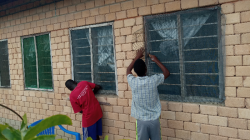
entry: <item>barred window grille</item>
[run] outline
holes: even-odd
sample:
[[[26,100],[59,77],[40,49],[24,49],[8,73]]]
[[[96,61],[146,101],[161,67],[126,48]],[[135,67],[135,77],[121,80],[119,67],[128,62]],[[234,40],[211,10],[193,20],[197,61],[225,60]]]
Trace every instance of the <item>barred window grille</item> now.
[[[10,87],[10,78],[9,67],[8,52],[8,41],[6,40],[0,40],[0,87]]]
[[[42,34],[44,35],[31,36],[22,38],[22,43],[23,63],[25,82],[25,89],[40,90],[49,90],[47,91],[53,90],[52,68],[51,57],[50,42],[50,38],[49,34]]]
[[[161,99],[173,101],[190,102],[215,102],[219,103],[224,101],[223,56],[220,39],[221,35],[220,11],[220,7],[215,7],[211,8],[195,9],[168,14],[144,16],[146,36],[146,52],[155,55],[169,70],[171,74],[158,88]],[[146,61],[148,68],[148,74],[150,75],[163,72],[161,70],[154,62],[147,58]]]
[[[116,73],[115,54],[113,38],[113,23],[106,23],[104,24],[94,25],[75,28],[71,29],[70,33],[71,35],[71,46],[73,75],[74,80],[78,82],[82,81],[86,81],[95,83],[102,86],[102,90],[98,93],[105,94],[117,94],[117,78]]]

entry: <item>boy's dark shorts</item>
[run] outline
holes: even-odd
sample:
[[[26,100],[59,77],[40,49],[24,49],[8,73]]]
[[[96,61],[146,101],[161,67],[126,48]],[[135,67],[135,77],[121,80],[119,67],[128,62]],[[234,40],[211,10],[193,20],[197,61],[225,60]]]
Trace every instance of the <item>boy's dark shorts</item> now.
[[[102,134],[102,119],[99,119],[96,123],[91,126],[83,128],[82,127],[83,135],[83,140],[85,140],[89,137],[90,137],[94,140],[98,139],[97,138],[97,136],[101,136]]]

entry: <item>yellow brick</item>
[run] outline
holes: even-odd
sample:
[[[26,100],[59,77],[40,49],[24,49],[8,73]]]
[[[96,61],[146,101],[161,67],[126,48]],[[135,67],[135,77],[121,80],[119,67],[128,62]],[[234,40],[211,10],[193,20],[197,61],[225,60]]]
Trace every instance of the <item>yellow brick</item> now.
[[[226,67],[226,70],[225,75],[228,76],[234,76],[235,74],[235,67]]]
[[[241,15],[241,22],[249,22],[250,20],[250,11],[246,11],[248,12],[242,12]]]
[[[184,130],[186,130],[191,131],[200,132],[200,123],[184,122]]]
[[[242,56],[226,56],[226,65],[229,66],[235,66],[242,65]]]
[[[123,109],[124,111],[123,106],[113,106],[113,112],[118,113],[123,113]]]
[[[226,126],[227,126],[227,117],[212,116],[209,116],[209,124],[213,125]]]
[[[238,98],[230,97],[226,97],[225,104],[225,106],[232,107],[245,107],[245,99],[243,98]]]
[[[208,0],[210,1],[204,0],[199,0],[199,6],[203,6],[214,5],[218,4],[218,0]]]
[[[218,135],[218,126],[209,125],[201,124],[201,132],[204,133]]]
[[[240,35],[227,35],[225,38],[225,45],[235,45],[240,44]]]
[[[106,14],[105,17],[106,21],[112,21],[116,19],[116,14],[114,13],[108,13],[110,14]]]
[[[238,138],[243,139],[249,139],[250,135],[250,131],[248,130],[244,130],[238,129]]]
[[[119,114],[119,119],[120,121],[129,122],[129,118],[130,118],[128,114]],[[118,103],[119,103],[119,102],[118,101]]]
[[[124,121],[114,121],[114,126],[118,128],[125,128],[125,124]]]
[[[83,18],[91,16],[90,15],[90,11],[88,10],[82,11],[82,14],[81,14]],[[101,12],[100,14],[102,14]]]
[[[198,7],[198,0],[181,0],[181,8],[183,9],[187,9],[191,8]]]
[[[127,69],[125,68],[118,68],[117,71],[117,75],[126,75]]]
[[[250,119],[250,110],[248,109],[243,109],[239,108],[238,111],[238,116],[239,118]]]
[[[250,10],[250,6],[248,5],[250,5],[250,1],[248,0],[244,0],[246,1],[239,1],[235,3],[235,12],[243,11],[247,11]]]
[[[189,139],[190,139],[190,131],[180,130],[176,130],[176,138]]]
[[[115,127],[109,127],[109,131],[108,129],[109,133],[114,134],[118,134],[119,133],[118,130],[120,130]]]
[[[233,48],[235,48],[235,54],[238,55],[243,55],[250,54],[250,45],[237,45]]]
[[[234,27],[235,25],[235,33],[239,34],[240,33],[245,33],[250,32],[250,29],[248,27],[250,26],[250,22],[246,22],[246,23],[235,24]]]
[[[132,30],[132,28],[130,27],[125,27],[127,28],[123,28],[119,29],[121,30],[121,35],[127,35],[131,34]]]
[[[221,8],[223,14],[233,13],[234,11],[234,4],[232,3],[225,3],[227,4],[223,4],[222,3]]]
[[[199,105],[197,104],[195,104],[183,103],[183,112],[195,113],[199,113],[200,109],[199,110]]]
[[[231,14],[226,14],[225,16],[226,20],[226,24],[231,24],[240,23],[240,13],[235,13]]]
[[[230,117],[235,117],[233,118],[237,117],[237,108],[233,108],[223,107],[218,107],[218,114],[219,116]]]
[[[250,66],[236,66],[236,76],[249,76],[250,74],[249,75]]]
[[[208,115],[196,114],[192,114],[192,122],[201,123],[203,123],[207,124],[208,122]]]
[[[118,4],[116,4],[110,5],[110,10],[111,14],[113,12],[121,11],[121,6],[119,2]]]
[[[123,2],[122,1],[121,6],[122,10],[126,10],[134,8],[133,7],[133,1],[128,1],[126,2],[127,1]]]
[[[165,11],[168,12],[176,11],[181,10],[181,2],[179,1],[175,1],[173,2],[165,3]]]
[[[100,15],[101,14],[105,14],[109,13],[110,9],[110,7],[108,6],[103,6],[105,7],[100,7],[99,10]]]
[[[226,35],[230,35],[234,34],[234,25],[230,24],[228,25],[222,26],[222,33]],[[225,31],[224,32],[224,30],[225,30]]]
[[[128,19],[124,20],[124,25],[125,27],[134,26],[135,24],[135,18],[130,18],[132,19]]]
[[[195,132],[191,132],[191,139],[194,140],[209,140],[209,135],[208,134],[204,134]]]
[[[95,24],[96,23],[95,18],[96,17],[89,17],[87,18],[86,19],[86,24]]]
[[[86,2],[86,9],[94,8],[94,1],[88,1],[90,2]]]
[[[169,110],[174,111],[182,111],[182,103],[169,102],[168,104]]]
[[[238,88],[237,89],[237,97],[250,97],[249,91],[250,93],[250,88],[240,87]]]
[[[151,14],[151,7],[149,6],[145,7],[140,7],[138,10],[138,14],[141,15],[147,15]]]
[[[170,119],[175,120],[175,112],[169,111],[162,111],[161,116],[162,119]]]
[[[244,87],[250,87],[250,77],[245,77],[243,83]]]
[[[146,0],[134,0],[134,7],[141,7],[146,6]]]
[[[96,17],[96,23],[106,22],[105,21],[105,16],[103,15],[99,15],[97,16]]]
[[[138,15],[138,10],[136,9],[129,9],[131,10],[127,10],[127,16],[128,18],[133,17],[139,16]]]
[[[190,113],[176,112],[176,120],[185,121],[191,121],[191,113]]]
[[[236,0],[219,0],[219,3],[225,3],[234,1],[238,1]]]
[[[127,18],[126,11],[119,11],[121,12],[116,12],[116,19],[122,19]]]
[[[115,40],[116,44],[122,44],[126,42],[125,40],[125,36],[119,36],[121,37],[116,37]]]
[[[136,126],[135,123],[126,122],[125,125],[125,129],[134,130],[136,130]]]
[[[81,11],[85,9],[85,3],[80,3],[82,4],[77,4],[76,6],[76,10],[79,11]]]
[[[123,129],[119,129],[119,135],[122,136],[129,136],[129,130]]]
[[[219,135],[228,137],[237,138],[237,129],[225,127],[219,127]]]
[[[233,128],[246,129],[247,129],[247,120],[243,119],[232,118],[228,118],[228,126]]]
[[[241,42],[244,44],[250,43],[249,37],[250,39],[250,33],[245,33],[247,34],[242,34],[241,38]]]
[[[210,135],[210,140],[228,140],[228,137],[224,137],[220,136]]]
[[[166,128],[161,128],[162,135],[165,136],[175,137],[175,130],[174,129]]]
[[[168,126],[169,128],[178,129],[183,129],[183,121],[182,121],[168,120],[167,124],[168,122]]]
[[[152,8],[152,14],[161,13],[165,12],[165,9],[164,4],[156,4],[158,5],[153,5]],[[156,0],[154,0],[154,1],[155,1]]]
[[[217,106],[205,105],[200,105],[200,108],[201,114],[215,115],[217,115]]]
[[[95,16],[99,14],[99,12],[98,8],[95,8],[90,10],[90,14],[91,16]]]
[[[118,106],[123,106],[127,107],[128,105],[128,99],[118,99]]]
[[[118,120],[118,113],[114,113],[108,112],[108,118],[112,120]]]

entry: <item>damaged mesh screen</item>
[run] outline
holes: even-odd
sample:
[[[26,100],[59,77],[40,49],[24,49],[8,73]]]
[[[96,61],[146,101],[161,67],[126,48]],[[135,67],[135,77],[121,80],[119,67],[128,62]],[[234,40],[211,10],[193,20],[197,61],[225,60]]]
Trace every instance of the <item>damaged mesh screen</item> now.
[[[9,68],[8,53],[8,42],[7,40],[5,41],[0,41],[0,87],[10,87],[10,79]]]
[[[74,80],[78,82],[83,81],[93,82],[92,81],[91,62],[91,58],[89,34],[89,29],[81,29],[79,30],[75,30],[71,31],[72,50],[73,58],[74,76]]]
[[[170,71],[170,76],[157,88],[162,97],[167,98],[167,100],[187,101],[198,102],[222,102],[223,93],[224,95],[222,86],[223,80],[223,65],[221,57],[222,56],[221,49],[221,45],[219,45],[220,35],[220,10],[218,7],[206,9],[200,9],[184,11],[171,14],[158,15],[154,16],[145,16],[145,28],[146,34],[147,52],[156,56]],[[152,61],[147,58],[146,60],[148,67],[148,74],[150,75],[158,73],[162,73],[161,69]],[[204,98],[204,101],[199,100]]]
[[[73,68],[74,78],[77,82],[84,81],[94,82],[95,83],[102,86],[100,93],[111,94],[115,94],[116,92],[115,61],[114,56],[113,35],[113,31],[112,24],[108,26],[104,26],[73,30],[71,32],[72,51],[73,61]]]

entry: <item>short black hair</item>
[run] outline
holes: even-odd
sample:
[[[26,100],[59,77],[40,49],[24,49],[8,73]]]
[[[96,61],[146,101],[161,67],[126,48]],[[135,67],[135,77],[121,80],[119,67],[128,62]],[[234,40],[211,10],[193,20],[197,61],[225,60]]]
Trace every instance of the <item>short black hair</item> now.
[[[147,68],[145,62],[141,59],[137,59],[134,64],[134,70],[138,76],[144,76],[146,72]]]
[[[77,82],[70,79],[65,82],[65,85],[69,90],[73,91],[77,85]]]

